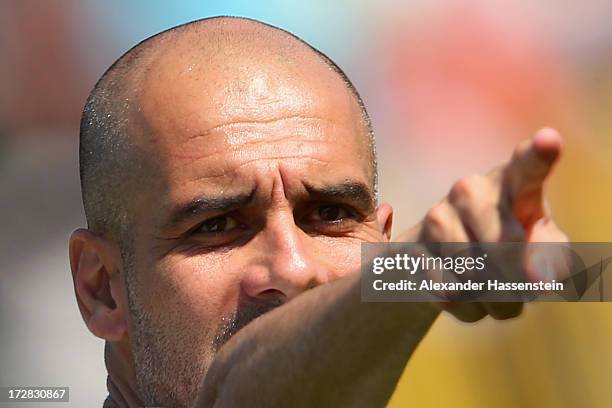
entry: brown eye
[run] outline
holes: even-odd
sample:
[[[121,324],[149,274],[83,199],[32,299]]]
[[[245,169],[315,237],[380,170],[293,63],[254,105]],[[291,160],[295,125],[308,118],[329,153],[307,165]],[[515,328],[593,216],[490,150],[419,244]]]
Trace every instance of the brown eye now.
[[[322,221],[331,222],[340,220],[348,217],[352,215],[349,211],[342,206],[338,205],[324,205],[318,208],[319,216]]]
[[[222,216],[214,217],[204,221],[198,229],[198,232],[209,233],[218,233],[225,232],[232,229],[237,227],[239,224],[234,218],[229,216],[224,215]]]

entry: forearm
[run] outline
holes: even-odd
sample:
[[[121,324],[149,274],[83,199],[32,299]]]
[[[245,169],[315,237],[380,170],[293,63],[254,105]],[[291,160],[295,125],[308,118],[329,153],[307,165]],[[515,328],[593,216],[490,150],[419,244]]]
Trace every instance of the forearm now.
[[[206,377],[197,407],[222,407],[231,406],[268,407],[385,406],[408,359],[439,313],[434,306],[422,303],[361,303],[359,275],[355,275],[308,291],[285,305],[258,318],[233,337],[220,351]]]

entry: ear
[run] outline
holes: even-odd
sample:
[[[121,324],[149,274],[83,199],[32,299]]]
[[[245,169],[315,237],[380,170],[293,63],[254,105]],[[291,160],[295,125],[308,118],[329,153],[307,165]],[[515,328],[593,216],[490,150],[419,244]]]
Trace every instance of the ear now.
[[[393,210],[390,204],[386,203],[382,203],[377,207],[376,212],[377,219],[379,224],[382,228],[382,232],[388,242],[391,238],[391,236],[393,217]]]
[[[125,293],[123,281],[120,276],[121,264],[121,254],[117,244],[88,230],[78,229],[72,233],[69,245],[69,254],[75,292],[81,314],[89,330],[96,336],[109,341],[119,341],[127,334],[127,316],[125,302],[121,297]]]

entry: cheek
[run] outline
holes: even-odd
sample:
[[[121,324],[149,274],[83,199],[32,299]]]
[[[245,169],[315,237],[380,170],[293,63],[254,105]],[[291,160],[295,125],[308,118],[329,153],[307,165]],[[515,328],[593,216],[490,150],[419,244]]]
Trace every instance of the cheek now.
[[[180,314],[187,320],[200,327],[216,327],[223,316],[234,309],[238,299],[238,281],[229,262],[221,258],[212,258],[204,256],[192,256],[170,255],[156,265],[150,270],[154,277],[144,285],[148,290],[145,294],[149,301],[149,306],[161,314],[176,316]]]
[[[322,236],[315,238],[316,242],[316,253],[317,257],[325,262],[327,268],[330,272],[329,279],[331,281],[351,274],[360,273],[361,261],[361,244],[366,243],[385,242],[384,236],[376,222],[371,222],[365,223],[347,237],[336,237]]]
[[[359,273],[360,266],[361,246],[362,240],[344,238],[320,237],[317,240],[317,255],[327,266],[329,282],[355,273]]]

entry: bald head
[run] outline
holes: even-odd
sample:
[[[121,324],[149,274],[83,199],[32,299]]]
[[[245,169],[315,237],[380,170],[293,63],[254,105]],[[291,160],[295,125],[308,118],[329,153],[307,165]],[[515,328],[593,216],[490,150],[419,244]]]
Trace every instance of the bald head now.
[[[344,73],[326,56],[291,34],[275,27],[244,18],[219,17],[196,21],[165,31],[142,42],[131,49],[112,65],[98,82],[89,97],[82,116],[80,136],[80,165],[83,200],[89,229],[123,241],[130,228],[130,213],[137,191],[159,175],[164,164],[156,158],[164,155],[168,147],[175,142],[172,135],[181,134],[196,138],[232,122],[267,122],[277,120],[274,112],[295,112],[296,116],[314,102],[339,106],[346,105],[346,112],[357,111],[359,120],[354,126],[368,150],[372,187],[376,191],[376,164],[373,138],[369,118],[359,95]]]
[[[90,231],[77,231],[71,239],[71,264],[82,270],[76,278],[89,283],[76,286],[85,300],[100,295],[100,312],[88,323],[95,334],[132,350],[138,393],[146,406],[190,406],[197,395],[198,385],[222,344],[249,321],[316,285],[340,278],[358,270],[361,242],[378,242],[388,238],[391,222],[389,206],[376,206],[376,178],[373,141],[368,116],[356,91],[341,70],[325,56],[286,31],[247,19],[215,18],[186,24],[154,36],[128,51],[99,79],[86,104],[81,125],[80,159],[83,200]],[[79,261],[81,254],[94,254],[103,264]],[[89,289],[94,281],[110,289]]]

